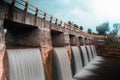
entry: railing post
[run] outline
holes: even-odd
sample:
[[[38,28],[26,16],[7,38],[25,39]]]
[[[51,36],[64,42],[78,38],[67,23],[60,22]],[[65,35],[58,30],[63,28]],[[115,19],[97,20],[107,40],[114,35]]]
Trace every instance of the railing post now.
[[[66,22],[64,22],[64,26],[66,29]]]
[[[14,5],[15,5],[16,0],[12,0],[11,4]]]
[[[71,30],[71,25],[69,25],[69,29]]]
[[[77,31],[80,32],[79,28],[77,28]]]
[[[71,24],[71,30],[74,30],[73,24]]]
[[[62,20],[60,20],[60,24],[62,27]]]
[[[25,5],[24,11],[27,11],[28,7],[28,0],[27,2],[26,0]]]
[[[50,23],[52,23],[52,16],[50,16]]]
[[[69,29],[69,24],[67,22],[66,27],[67,25],[67,29]]]
[[[38,7],[36,7],[35,17],[36,16],[38,15]]]
[[[58,21],[58,18],[56,18],[55,23],[56,25]]]
[[[44,12],[44,16],[43,19],[46,19],[46,12]]]

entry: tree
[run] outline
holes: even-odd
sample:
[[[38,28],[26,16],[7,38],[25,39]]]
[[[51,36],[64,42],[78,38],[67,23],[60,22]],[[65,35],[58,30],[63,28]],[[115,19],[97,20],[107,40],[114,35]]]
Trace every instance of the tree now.
[[[113,29],[108,35],[115,36],[117,35],[117,31]]]
[[[109,23],[107,22],[103,23],[102,24],[97,26],[96,28],[96,32],[97,31],[99,35],[103,35],[107,34],[107,33],[109,30]]]
[[[120,29],[120,23],[114,23],[113,26],[114,29],[113,30],[115,34],[116,32],[116,36],[117,35]]]
[[[88,27],[87,33],[91,34],[92,32],[93,31],[89,28]]]
[[[80,26],[80,30],[83,30],[83,26]]]
[[[109,44],[112,43],[115,45],[118,45],[118,38],[116,36],[118,33],[120,29],[120,23],[114,23],[113,26],[114,29],[111,31],[110,32],[107,36],[107,41]]]
[[[73,24],[73,22],[69,21],[68,22],[69,25]]]
[[[105,31],[103,27],[101,26],[103,25],[100,25],[96,27],[96,31],[97,31],[99,35],[101,35],[105,34]]]

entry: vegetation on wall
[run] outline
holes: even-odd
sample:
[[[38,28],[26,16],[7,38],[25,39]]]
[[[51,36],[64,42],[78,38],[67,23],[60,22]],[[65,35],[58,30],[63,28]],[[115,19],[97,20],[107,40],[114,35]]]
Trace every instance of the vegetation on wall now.
[[[87,33],[91,34],[92,32],[93,31],[89,28],[88,27]]]
[[[68,25],[73,25],[75,27],[81,29],[79,30],[83,30],[83,26],[79,26],[79,25],[72,23],[74,22],[68,21]]]

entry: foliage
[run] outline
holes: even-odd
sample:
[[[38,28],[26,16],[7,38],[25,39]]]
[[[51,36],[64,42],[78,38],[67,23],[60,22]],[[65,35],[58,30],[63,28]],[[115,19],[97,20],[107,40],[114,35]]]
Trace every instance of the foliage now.
[[[74,23],[70,21],[69,22],[68,20],[68,24],[71,25]]]
[[[109,23],[107,22],[106,22],[102,23],[102,24],[97,26],[96,28],[96,32],[97,31],[99,35],[105,35],[109,30]]]
[[[114,29],[112,31],[111,30],[109,34],[107,34],[107,39],[106,40],[107,44],[113,44],[117,45],[118,43],[118,37],[116,37],[117,34],[120,29],[120,23],[114,23],[113,26]]]
[[[91,34],[92,32],[93,31],[89,28],[88,27],[87,33]]]
[[[118,37],[112,36],[108,35],[110,36],[106,35],[108,36],[102,40],[104,40],[104,44],[100,45],[98,45],[98,48],[103,50],[104,49],[118,49],[119,48],[120,50],[120,42]]]
[[[117,35],[120,29],[120,23],[114,23],[113,26],[114,30],[112,31]]]
[[[83,26],[80,26],[80,30],[83,30]]]
[[[118,31],[114,29],[107,35],[110,36],[116,36],[118,32]]]
[[[113,26],[115,30],[120,30],[120,23],[114,23]]]

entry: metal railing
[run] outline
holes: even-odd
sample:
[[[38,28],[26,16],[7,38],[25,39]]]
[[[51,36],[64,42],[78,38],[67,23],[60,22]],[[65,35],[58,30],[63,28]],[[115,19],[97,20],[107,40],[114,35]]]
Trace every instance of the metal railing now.
[[[67,28],[71,30],[76,30],[74,31],[80,32],[80,29],[75,27],[73,24],[69,24],[65,22],[64,22],[61,20],[51,15],[44,11],[43,11],[37,7],[34,6],[30,4],[29,3],[28,1],[20,0],[10,0],[9,2],[7,1],[9,0],[4,0],[2,1],[8,2],[10,4],[19,8],[27,12],[29,12],[35,15],[36,16],[37,16],[46,20],[54,24],[58,25],[62,27]]]

